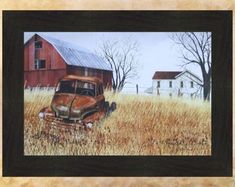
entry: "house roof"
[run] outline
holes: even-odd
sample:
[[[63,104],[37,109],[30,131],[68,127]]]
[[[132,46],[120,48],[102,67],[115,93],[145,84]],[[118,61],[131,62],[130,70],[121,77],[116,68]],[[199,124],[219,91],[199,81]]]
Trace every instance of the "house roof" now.
[[[186,73],[188,73],[196,79],[198,79],[196,80],[200,82],[198,83],[202,83],[202,81],[198,76],[194,74],[190,71],[188,70],[186,70],[177,75],[176,76],[175,78],[177,78],[182,75]]]
[[[181,71],[156,71],[152,79],[175,79],[175,77],[181,73],[183,72]]]
[[[182,71],[156,71],[152,79],[175,79],[179,77],[187,72],[188,73],[192,76],[197,79],[197,82],[201,83],[202,81],[198,76],[194,74],[190,71],[189,70],[186,70]]]
[[[105,62],[102,58],[86,49],[78,45],[72,44],[68,42],[57,39],[44,34],[36,34],[41,37],[54,46],[54,47],[68,65],[78,66],[83,67],[98,69],[110,71],[112,71],[111,67]]]

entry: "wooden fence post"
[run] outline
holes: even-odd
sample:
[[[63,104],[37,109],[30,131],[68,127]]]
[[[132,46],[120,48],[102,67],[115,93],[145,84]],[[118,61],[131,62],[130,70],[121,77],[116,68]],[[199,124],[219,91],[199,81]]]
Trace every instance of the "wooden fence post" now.
[[[138,95],[138,84],[136,84],[136,92]]]

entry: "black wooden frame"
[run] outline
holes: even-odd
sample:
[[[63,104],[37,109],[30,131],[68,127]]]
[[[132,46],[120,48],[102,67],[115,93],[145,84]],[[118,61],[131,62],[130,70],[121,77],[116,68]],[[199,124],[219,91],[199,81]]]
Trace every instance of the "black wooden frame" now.
[[[232,176],[232,11],[3,11],[3,132],[3,176]],[[23,151],[23,123],[24,119],[23,60],[23,33],[29,31],[52,31],[63,32],[110,31],[159,32],[188,31],[212,31],[212,82],[212,156],[24,156]]]

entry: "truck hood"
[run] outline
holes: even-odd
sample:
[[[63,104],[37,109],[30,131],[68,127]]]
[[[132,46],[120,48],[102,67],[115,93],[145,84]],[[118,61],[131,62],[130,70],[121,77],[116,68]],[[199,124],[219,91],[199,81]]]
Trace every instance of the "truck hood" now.
[[[51,105],[54,106],[65,106],[70,107],[71,104],[74,98],[74,94],[55,94],[52,100],[52,101]]]
[[[65,94],[59,93],[61,94],[55,94],[52,101],[51,106],[52,110],[56,113],[57,117],[68,118],[66,119],[73,118],[77,118],[81,115],[83,111],[86,111],[95,107],[96,105],[96,101],[93,97],[77,95],[78,94]],[[75,113],[72,111],[80,111],[76,113]]]

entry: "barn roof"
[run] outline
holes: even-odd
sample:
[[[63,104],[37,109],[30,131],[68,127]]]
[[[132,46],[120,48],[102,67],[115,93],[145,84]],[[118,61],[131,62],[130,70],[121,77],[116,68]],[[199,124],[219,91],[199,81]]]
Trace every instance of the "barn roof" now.
[[[181,73],[183,72],[181,71],[156,71],[152,79],[175,79],[175,77]]]
[[[100,57],[86,49],[80,46],[64,41],[54,38],[44,34],[36,34],[41,37],[47,41],[52,45],[54,46],[54,47],[65,61],[67,63],[65,64],[76,66],[91,68],[105,70],[112,71],[111,67]]]

